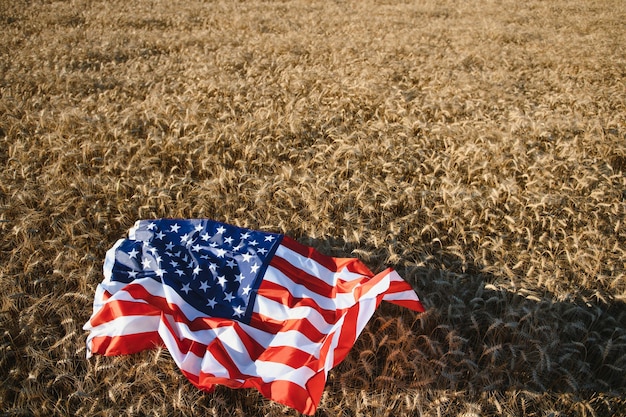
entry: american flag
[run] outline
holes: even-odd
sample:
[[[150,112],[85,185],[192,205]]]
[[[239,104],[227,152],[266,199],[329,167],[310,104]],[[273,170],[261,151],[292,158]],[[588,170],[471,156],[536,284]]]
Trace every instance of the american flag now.
[[[126,239],[119,239],[107,253],[104,264],[104,279],[96,289],[92,316],[83,328],[90,331],[87,341],[88,354],[117,355],[129,354],[160,346],[166,347],[185,376],[200,389],[211,391],[217,383],[234,388],[255,388],[265,396],[307,414],[313,414],[319,404],[329,370],[344,359],[382,299],[421,312],[423,308],[412,288],[391,268],[375,275],[358,259],[328,257],[284,235],[252,230],[206,219],[158,219],[137,221]]]

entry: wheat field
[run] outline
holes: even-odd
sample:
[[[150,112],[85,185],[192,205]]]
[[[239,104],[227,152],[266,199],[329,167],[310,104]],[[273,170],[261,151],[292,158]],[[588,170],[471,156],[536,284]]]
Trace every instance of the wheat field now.
[[[428,311],[420,315],[383,303],[345,360],[330,373],[317,416],[626,416],[626,3],[621,0],[316,1],[84,0],[0,0],[0,379],[0,416],[281,416],[298,414],[251,391],[219,388],[211,395],[198,391],[181,374],[164,348],[125,357],[96,357],[86,360],[84,323],[88,321],[106,250],[139,219],[167,217],[209,218],[251,228],[284,233],[331,256],[358,257],[375,273],[390,265],[415,288]]]

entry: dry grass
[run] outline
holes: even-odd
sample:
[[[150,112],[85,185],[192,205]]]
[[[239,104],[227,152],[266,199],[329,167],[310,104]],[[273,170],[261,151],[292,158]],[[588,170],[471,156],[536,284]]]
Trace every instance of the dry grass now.
[[[619,0],[496,1],[222,2],[182,1],[0,0],[0,269],[0,411],[3,415],[178,416],[203,415],[291,415],[295,412],[261,398],[255,391],[220,389],[212,395],[201,394],[183,378],[164,350],[125,357],[85,359],[83,323],[87,320],[106,249],[140,217],[207,217],[255,228],[285,232],[334,256],[360,256],[374,271],[391,264],[418,289],[429,311],[419,317],[391,305],[380,308],[345,361],[331,373],[318,415],[537,416],[589,416],[626,415],[626,53],[626,3]]]

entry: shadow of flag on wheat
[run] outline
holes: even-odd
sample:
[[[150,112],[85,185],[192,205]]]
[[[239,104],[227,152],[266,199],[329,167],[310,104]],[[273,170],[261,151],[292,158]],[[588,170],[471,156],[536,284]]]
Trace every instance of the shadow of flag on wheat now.
[[[424,310],[413,289],[391,267],[375,275],[358,259],[328,257],[283,235],[246,229],[210,220],[159,219],[138,221],[129,233],[128,239],[119,239],[107,253],[104,265],[104,279],[96,290],[93,314],[84,328],[90,331],[87,342],[88,354],[119,355],[134,353],[157,346],[165,346],[184,375],[200,389],[211,391],[217,383],[233,388],[255,388],[268,398],[307,414],[313,414],[319,404],[329,370],[343,360],[379,304],[384,300],[420,312]]]

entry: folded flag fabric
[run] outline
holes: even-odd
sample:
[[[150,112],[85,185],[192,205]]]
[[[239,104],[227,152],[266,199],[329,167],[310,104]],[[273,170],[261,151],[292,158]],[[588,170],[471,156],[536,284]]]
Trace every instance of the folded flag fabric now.
[[[211,392],[216,383],[235,388],[255,388],[267,398],[289,406],[305,414],[313,414],[319,404],[329,370],[343,360],[379,304],[384,300],[420,312],[424,310],[414,290],[391,268],[374,275],[359,259],[328,257],[284,235],[246,229],[206,219],[157,219],[138,221],[129,232],[128,238],[118,240],[105,256],[103,281],[96,289],[92,316],[83,328],[88,331],[87,354],[118,355],[130,354],[159,346],[166,347],[183,374],[198,388]]]

